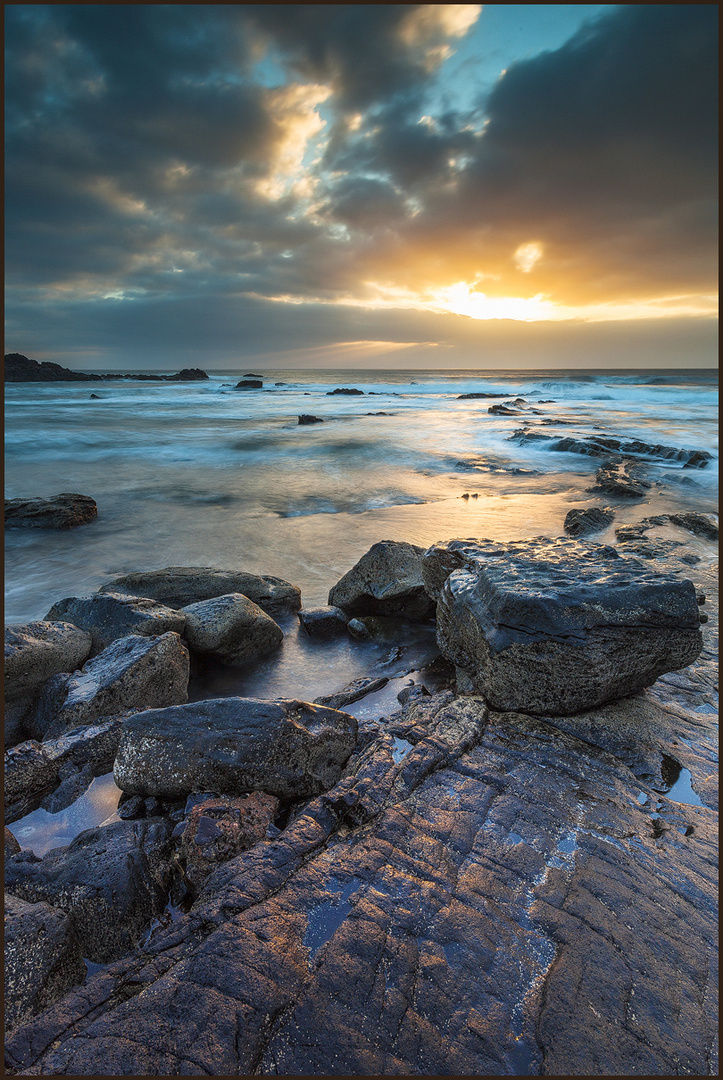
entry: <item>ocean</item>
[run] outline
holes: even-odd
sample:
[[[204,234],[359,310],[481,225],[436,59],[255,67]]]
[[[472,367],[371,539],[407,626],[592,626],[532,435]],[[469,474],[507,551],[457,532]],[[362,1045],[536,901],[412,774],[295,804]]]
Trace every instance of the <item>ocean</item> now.
[[[66,531],[9,529],[5,533],[6,624],[40,620],[63,597],[90,594],[119,574],[176,565],[212,566],[278,576],[301,588],[304,607],[326,604],[329,589],[377,540],[404,540],[423,546],[460,536],[503,540],[562,535],[565,513],[574,507],[614,505],[617,525],[656,513],[717,510],[717,374],[712,371],[447,371],[264,371],[262,390],[234,390],[246,369],[215,373],[202,382],[27,383],[6,385],[6,498],[46,496],[75,491],[95,498],[99,517],[91,524]],[[207,671],[191,682],[190,699],[228,695],[312,698],[334,692],[359,675],[387,673],[390,687],[347,708],[360,717],[388,714],[416,656],[420,667],[434,649],[433,627],[408,628],[408,653],[399,663],[392,641],[311,640],[294,615],[279,619],[286,637],[280,650],[249,668]],[[644,499],[627,503],[587,492],[601,459],[551,448],[559,438],[587,439],[596,434],[713,453],[705,468],[684,468],[680,461],[650,461],[652,487]],[[111,815],[120,794],[109,776],[97,779],[77,806],[55,816],[39,810],[12,827],[38,853]],[[522,397],[525,401],[514,416],[489,414],[489,407]],[[713,545],[686,532],[685,541],[707,559],[712,559]],[[550,438],[519,442],[514,433],[523,429]],[[302,413],[321,417],[324,423],[299,425]],[[357,388],[363,395],[331,395],[334,388]],[[613,542],[614,526],[592,539]],[[498,398],[462,398],[474,393],[498,394]]]

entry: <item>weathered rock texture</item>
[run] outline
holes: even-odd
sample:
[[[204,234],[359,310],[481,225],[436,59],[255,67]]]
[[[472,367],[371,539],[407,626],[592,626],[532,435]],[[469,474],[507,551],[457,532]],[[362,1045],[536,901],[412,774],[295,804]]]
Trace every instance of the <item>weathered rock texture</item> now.
[[[345,632],[350,618],[341,608],[330,605],[311,608],[302,608],[298,613],[300,623],[309,636],[319,638],[326,639],[336,636]]]
[[[593,507],[584,509],[571,509],[567,514],[564,521],[564,529],[570,536],[577,537],[585,536],[602,531],[610,525],[616,516],[611,508],[601,508]]]
[[[84,597],[70,597],[57,602],[46,615],[47,620],[65,620],[90,633],[92,640],[92,652],[97,653],[117,639],[131,635],[158,636],[168,631],[183,633],[186,619],[184,614],[150,599],[106,592]]]
[[[490,541],[457,540],[431,547],[425,555],[425,581],[430,594],[437,597],[437,633],[440,650],[458,667],[458,686],[483,695],[496,709],[565,715],[628,696],[653,683],[660,674],[684,667],[694,661],[703,647],[694,585],[669,574],[654,573],[636,560],[620,559],[614,549],[584,541],[537,539],[501,544]]]
[[[283,639],[283,632],[276,622],[249,598],[239,593],[230,593],[184,607],[186,640],[193,651],[205,656],[213,656],[222,663],[231,666],[245,664],[276,649]]]
[[[536,719],[516,714],[488,714],[483,702],[446,693],[416,703],[353,762],[348,775],[314,802],[275,840],[263,841],[213,872],[193,910],[138,951],[104,971],[9,1038],[9,1064],[26,1075],[509,1075],[707,1075],[716,1073],[716,884],[714,862],[716,815],[706,806],[682,806],[651,789],[610,753]],[[694,734],[687,720],[672,714],[667,727],[686,739]],[[641,787],[656,808],[640,805]]]
[[[87,972],[78,940],[68,915],[43,902],[32,904],[6,892],[4,899],[4,935],[5,957],[4,1009],[6,1031],[26,1021],[58,1000],[73,986],[83,981]]]
[[[167,822],[159,819],[147,819],[140,821],[121,821],[87,830],[76,837],[69,846],[50,850],[42,860],[26,861],[22,855],[11,857],[6,866],[6,888],[30,903],[44,901],[70,914],[84,955],[93,962],[106,963],[119,958],[135,946],[154,915],[163,910],[171,831]]]
[[[49,498],[19,499],[5,500],[5,528],[43,528],[66,529],[89,523],[97,517],[97,505],[91,497],[81,494],[65,492]]]
[[[263,792],[254,792],[240,797],[219,796],[206,799],[192,808],[189,819],[177,828],[182,829],[180,853],[184,862],[185,878],[194,891],[198,890],[212,870],[265,838],[268,827],[272,822],[279,805],[279,799]]]
[[[651,483],[646,479],[644,466],[634,460],[612,460],[597,468],[595,476],[596,484],[586,490],[593,493],[601,493],[621,498],[642,498],[651,487]]]
[[[183,608],[192,604],[230,593],[241,593],[255,603],[264,611],[272,616],[287,611],[297,611],[301,606],[301,590],[277,577],[254,575],[239,571],[229,571],[199,567],[168,567],[161,570],[133,573],[119,577],[103,586],[99,591],[153,598],[173,608]]]
[[[258,789],[282,798],[297,799],[316,795],[336,783],[356,741],[357,721],[347,714],[296,700],[265,701],[241,698],[225,698],[139,713],[125,721],[114,769],[115,783],[125,791],[145,796],[176,797],[200,791],[239,795]]]
[[[62,782],[67,786],[74,776],[82,774],[90,780],[96,776],[104,775],[111,771],[118,747],[122,726],[122,718],[116,717],[99,723],[80,727],[56,739],[40,742],[29,740],[7,750],[5,754],[4,781],[5,820],[9,822],[17,820],[33,810]]]
[[[170,631],[156,638],[132,635],[114,642],[72,675],[57,675],[49,679],[27,721],[28,728],[33,737],[53,739],[76,727],[135,708],[154,707],[183,703],[187,700],[189,669],[188,650],[177,633]]]
[[[374,545],[340,580],[329,592],[328,603],[341,608],[349,615],[384,615],[403,616],[413,619],[425,619],[433,613],[434,606],[425,591],[421,571],[423,548],[403,542],[383,541]]]

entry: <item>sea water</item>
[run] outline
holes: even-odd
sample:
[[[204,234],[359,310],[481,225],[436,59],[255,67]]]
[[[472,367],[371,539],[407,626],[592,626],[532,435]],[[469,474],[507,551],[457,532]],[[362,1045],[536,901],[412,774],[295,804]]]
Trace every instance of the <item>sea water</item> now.
[[[552,452],[543,445],[518,445],[508,437],[524,423],[546,435],[614,435],[715,453],[706,469],[684,469],[678,462],[651,464],[651,478],[658,481],[644,501],[619,507],[616,523],[667,510],[715,510],[717,489],[717,381],[715,372],[509,372],[351,371],[263,372],[263,390],[234,390],[243,370],[192,383],[139,382],[7,384],[6,389],[6,498],[49,496],[66,491],[91,495],[99,505],[94,523],[67,531],[17,529],[6,531],[6,622],[17,623],[42,618],[57,599],[91,593],[118,574],[173,565],[216,566],[278,576],[300,586],[306,607],[326,603],[329,588],[379,539],[396,539],[424,545],[458,536],[478,536],[501,540],[562,533],[563,516],[572,507],[611,501],[586,494],[600,460],[579,454]],[[500,416],[488,413],[490,405],[522,396],[543,415]],[[461,399],[459,395],[476,392],[508,395],[498,399]],[[364,396],[328,395],[336,387],[358,388]],[[299,426],[299,414],[323,417],[323,423]]]

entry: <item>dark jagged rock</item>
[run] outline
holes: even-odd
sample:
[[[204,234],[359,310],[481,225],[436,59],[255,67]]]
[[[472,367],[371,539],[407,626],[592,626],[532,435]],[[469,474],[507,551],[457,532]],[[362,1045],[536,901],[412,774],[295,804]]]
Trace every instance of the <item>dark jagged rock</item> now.
[[[263,388],[263,381],[259,379],[252,379],[248,380],[241,380],[232,388],[235,390],[250,390]]]
[[[121,821],[81,832],[67,847],[52,849],[43,859],[28,863],[17,856],[11,858],[6,866],[6,888],[29,903],[44,901],[70,914],[85,957],[96,963],[107,963],[129,952],[137,943],[153,917],[164,908],[170,850],[170,827],[166,821],[157,820]]]
[[[99,395],[94,394],[90,394],[90,399],[100,400],[100,399]]]
[[[254,379],[258,380],[263,378],[264,377],[254,373],[245,373],[243,378]],[[274,385],[284,385],[278,383]]]
[[[71,987],[83,981],[86,971],[78,939],[67,914],[43,902],[31,903],[6,892],[4,902],[5,981],[4,1007],[6,1032],[42,1011],[62,997]]]
[[[49,498],[19,499],[5,500],[5,528],[43,528],[68,529],[89,523],[97,517],[98,510],[95,502],[90,496],[66,492]]]
[[[278,836],[260,843],[212,872],[193,911],[16,1032],[7,1041],[8,1064],[18,1072],[46,1075],[251,1075],[666,1075],[715,1073],[717,896],[715,871],[716,815],[706,805],[683,808],[649,788],[621,761],[599,746],[526,715],[490,713],[478,698],[453,699],[449,692],[412,704],[403,718],[359,755],[347,777],[314,801]],[[666,729],[691,735],[691,724],[675,716]],[[655,809],[638,801],[642,786]]]
[[[46,620],[65,620],[90,634],[92,638],[92,653],[98,653],[116,640],[130,635],[155,636],[171,631],[182,634],[186,623],[185,614],[150,599],[106,592],[83,597],[69,597],[57,602],[46,615]]]
[[[298,611],[301,606],[301,594],[298,588],[281,579],[267,575],[261,576],[234,570],[230,571],[204,567],[167,567],[160,570],[131,573],[114,579],[102,587],[99,592],[149,597],[174,608],[183,608],[189,605],[231,593],[242,593],[268,614],[272,616],[288,611]]]
[[[5,821],[13,822],[29,813],[55,792],[62,779],[67,788],[83,774],[83,785],[79,795],[90,783],[93,777],[108,774],[112,769],[120,739],[122,721],[118,716],[95,725],[83,726],[55,739],[41,743],[30,739],[5,751],[4,779]]]
[[[364,395],[364,392],[356,388],[337,388],[332,391],[328,392],[326,396],[343,395],[350,395],[354,396],[359,395]]]
[[[183,381],[199,381],[208,380],[209,376],[202,369],[194,368],[189,369],[183,369],[175,374],[164,377],[166,381],[172,382]]]
[[[494,415],[513,416],[520,415],[520,409],[511,408],[507,405],[503,404],[497,404],[488,408],[488,413]]]
[[[681,581],[671,574],[653,573],[637,560],[619,558],[615,549],[585,541],[539,538],[508,543],[459,539],[431,547],[425,555],[423,571],[428,592],[437,597],[437,639],[442,653],[458,667],[458,688],[482,694],[494,708],[537,714],[568,714],[628,696],[653,683],[658,676],[693,663],[702,648],[695,589],[691,581]]]
[[[684,467],[704,468],[713,456],[706,451],[684,449],[658,444],[649,444],[641,440],[626,440],[613,437],[595,435],[583,438],[547,436],[527,429],[518,429],[509,436],[510,440],[522,445],[535,441],[545,441],[550,444],[546,448],[552,451],[577,453],[597,457],[608,457],[612,454],[681,462]]]
[[[425,592],[421,571],[423,548],[407,543],[389,540],[376,543],[329,592],[328,603],[341,608],[349,615],[387,615],[402,616],[412,619],[426,619],[433,611],[433,604]]]
[[[178,704],[186,701],[189,675],[189,659],[188,650],[177,633],[170,631],[154,639],[134,634],[114,642],[72,675],[64,674],[54,676],[48,680],[26,722],[32,737],[53,739],[75,728],[130,709]]]
[[[686,529],[694,534],[715,542],[719,541],[719,528],[717,523],[712,517],[697,513],[668,514],[667,517],[670,523]]]
[[[318,423],[324,422],[324,419],[310,414],[302,414],[298,416],[298,425],[310,425]]]
[[[240,593],[230,593],[186,606],[183,610],[186,619],[185,636],[191,650],[203,656],[213,657],[226,666],[238,666],[249,662],[272,651],[280,645],[283,639],[283,632],[276,622],[251,600]]]
[[[637,462],[629,460],[612,460],[597,469],[595,476],[596,484],[586,490],[592,493],[600,493],[621,498],[642,498],[652,485],[644,476],[644,467]]]
[[[329,605],[312,608],[302,608],[298,613],[299,620],[307,634],[312,637],[327,639],[336,636],[345,632],[349,621],[349,616],[339,607]]]
[[[476,399],[502,398],[510,396],[508,394],[502,393],[473,392],[462,394],[457,396],[457,400]]]
[[[101,381],[101,376],[85,372],[77,372],[64,368],[58,364],[46,361],[38,362],[18,353],[12,353],[4,355],[4,382],[80,382]]]
[[[244,698],[221,698],[139,713],[125,721],[114,769],[115,784],[130,794],[176,798],[198,790],[238,795],[259,789],[282,798],[297,799],[316,795],[336,782],[356,740],[356,719],[338,711],[295,700],[264,701]]]
[[[4,827],[4,857],[6,860],[15,854],[19,853],[22,847],[7,826]]]
[[[616,513],[610,508],[599,508],[594,507],[585,509],[573,509],[568,512],[564,521],[564,531],[574,537],[586,536],[606,529],[614,519]]]
[[[218,866],[263,840],[279,806],[279,799],[263,792],[253,792],[240,797],[216,796],[199,801],[191,810],[189,817],[177,826],[176,830],[180,835],[180,854],[185,863],[184,875],[193,892],[197,893],[207,876]]]
[[[387,676],[382,677],[361,677],[354,680],[337,693],[317,698],[314,703],[334,709],[340,709],[384,687],[389,680]]]

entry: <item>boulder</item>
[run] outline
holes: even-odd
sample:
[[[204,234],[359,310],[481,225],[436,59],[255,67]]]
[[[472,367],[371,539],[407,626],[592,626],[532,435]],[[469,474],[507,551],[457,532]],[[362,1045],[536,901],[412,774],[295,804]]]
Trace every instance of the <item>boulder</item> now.
[[[336,783],[356,741],[357,721],[347,714],[296,700],[267,701],[229,697],[139,713],[125,720],[114,771],[115,782],[124,791],[145,796],[180,797],[195,791],[209,791],[236,796],[260,789],[281,798],[298,799],[315,795]]]
[[[434,606],[424,588],[421,571],[423,548],[404,542],[387,540],[375,544],[329,591],[328,604],[342,608],[348,615],[395,615],[420,620],[432,616]]]
[[[44,528],[67,529],[88,523],[97,517],[97,505],[91,497],[81,494],[65,492],[49,498],[21,499],[5,500],[5,528]]]
[[[210,379],[208,375],[202,369],[192,368],[190,369],[183,369],[177,373],[165,377],[165,381],[201,381]]]
[[[189,659],[188,650],[177,633],[170,631],[156,638],[132,635],[114,642],[72,675],[57,675],[48,680],[26,722],[33,737],[52,739],[77,727],[136,708],[159,707],[186,702],[189,673]]]
[[[5,628],[5,699],[11,701],[31,697],[51,676],[61,672],[73,672],[91,655],[92,635],[69,621],[37,621],[31,623],[10,625]]]
[[[101,381],[102,376],[86,372],[76,372],[49,361],[39,362],[18,353],[12,353],[4,355],[4,382],[54,382]]]
[[[598,468],[595,475],[596,484],[586,490],[592,493],[601,493],[622,498],[642,498],[652,485],[643,475],[644,468],[636,461],[622,459],[608,462]]]
[[[564,530],[571,536],[576,537],[585,536],[602,531],[608,527],[614,519],[614,510],[610,508],[602,508],[593,507],[585,509],[571,509],[566,515],[564,522]]]
[[[169,567],[160,570],[132,573],[116,578],[102,587],[98,592],[148,597],[159,601],[173,608],[182,608],[195,603],[231,593],[242,593],[268,614],[273,615],[288,611],[297,611],[301,606],[301,594],[299,589],[283,580],[272,576],[261,576],[238,571],[230,571],[199,567]]]
[[[46,615],[47,620],[64,620],[88,632],[92,639],[92,653],[98,653],[116,640],[130,635],[159,636],[169,631],[183,634],[186,619],[184,614],[149,598],[131,596],[106,592],[83,597],[70,597],[57,602]]]
[[[339,607],[328,605],[311,608],[302,608],[298,613],[299,620],[306,633],[315,638],[328,639],[345,632],[350,617]]]
[[[337,388],[332,391],[328,392],[326,396],[342,395],[353,396],[363,395],[364,392],[356,388]]]
[[[83,774],[90,781],[93,777],[108,774],[112,769],[120,739],[123,718],[115,717],[108,720],[75,729],[60,737],[41,743],[35,740],[29,740],[6,750],[4,768],[5,821],[12,822],[32,811],[61,782]]]
[[[181,835],[180,854],[185,863],[185,876],[193,892],[197,892],[209,873],[217,866],[251,847],[266,837],[267,830],[278,810],[279,799],[260,791],[237,797],[223,796],[206,798],[193,807],[188,818],[176,828]]]
[[[189,646],[193,651],[205,656],[213,656],[225,665],[232,666],[242,665],[270,652],[279,646],[283,638],[283,632],[276,622],[249,598],[239,593],[231,593],[187,606],[183,610],[186,620],[185,636]]]
[[[162,911],[166,901],[164,887],[167,883],[171,844],[169,823],[158,819],[145,819],[141,821],[120,821],[81,832],[68,846],[51,850],[39,861],[27,861],[16,855],[6,863],[6,888],[29,903],[44,901],[71,915],[83,954],[95,963],[108,963],[122,956],[135,946],[154,915]]]
[[[318,417],[314,415],[308,414],[302,414],[298,416],[298,425],[310,425],[322,422],[324,422],[323,418]]]
[[[259,379],[251,379],[249,380],[241,380],[232,388],[235,390],[248,390],[263,388],[263,381]]]
[[[10,830],[4,825],[4,856],[6,860],[13,855],[19,853],[21,849],[20,844]]]
[[[5,984],[4,1002],[6,1031],[26,1021],[58,1000],[72,987],[85,979],[86,969],[78,939],[72,927],[72,921],[67,914],[43,902],[31,903],[6,892],[4,900]]]
[[[636,559],[620,559],[614,549],[586,541],[538,538],[508,543],[457,540],[431,547],[425,555],[425,580],[430,593],[437,596],[437,638],[442,653],[458,667],[458,688],[481,694],[496,709],[565,716],[634,694],[664,673],[685,667],[696,659],[702,648],[695,587],[671,574],[652,572]]]

